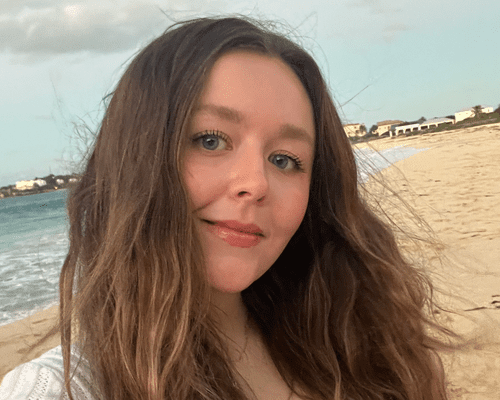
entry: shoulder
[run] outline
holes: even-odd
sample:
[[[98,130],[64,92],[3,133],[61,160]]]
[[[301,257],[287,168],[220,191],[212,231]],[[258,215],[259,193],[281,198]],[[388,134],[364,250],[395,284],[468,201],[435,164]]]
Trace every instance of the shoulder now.
[[[57,346],[44,354],[40,357],[17,367],[6,375],[3,380],[0,387],[0,400],[23,400],[32,399],[47,400],[60,399],[62,400],[69,399],[64,386],[64,372],[61,346]],[[71,356],[71,371],[75,372],[71,382],[72,393],[74,398],[80,400],[92,400],[97,398],[91,384],[90,371],[85,361],[81,359],[76,347],[72,345]]]

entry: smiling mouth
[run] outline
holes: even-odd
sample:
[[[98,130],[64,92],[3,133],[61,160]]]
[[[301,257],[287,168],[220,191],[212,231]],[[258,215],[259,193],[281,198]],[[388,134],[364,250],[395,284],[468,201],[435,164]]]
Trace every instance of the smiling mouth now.
[[[264,237],[264,235],[259,233],[251,233],[234,230],[237,232],[243,233],[250,234],[260,237]],[[205,219],[200,219],[203,221],[211,225],[216,225],[216,223]]]

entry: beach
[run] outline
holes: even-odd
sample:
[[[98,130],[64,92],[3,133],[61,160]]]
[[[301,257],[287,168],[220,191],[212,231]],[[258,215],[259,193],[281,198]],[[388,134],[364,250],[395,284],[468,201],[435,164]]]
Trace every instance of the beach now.
[[[4,375],[18,365],[38,357],[50,349],[60,344],[60,337],[55,337],[50,339],[42,345],[38,346],[30,351],[30,347],[35,343],[57,323],[59,309],[57,305],[46,310],[41,311],[22,320],[0,327],[0,381],[3,379]]]
[[[438,291],[435,297],[456,314],[442,313],[443,322],[460,333],[478,336],[475,345],[459,352],[441,354],[452,399],[468,400],[497,399],[500,393],[500,344],[500,310],[500,185],[497,180],[500,169],[500,123],[464,129],[406,137],[386,138],[354,145],[358,150],[368,146],[380,151],[389,148],[407,148],[426,149],[389,167],[367,181],[366,187],[380,199],[380,204],[394,221],[399,221],[410,231],[420,233],[421,227],[417,224],[406,223],[408,214],[404,208],[398,206],[402,201],[428,224],[421,229],[427,235],[434,235],[441,244],[429,253],[428,271]],[[59,343],[57,339],[30,353],[25,353],[25,349],[49,329],[57,318],[57,306],[23,320],[0,327],[0,378],[17,365],[36,357]],[[411,243],[403,242],[402,246],[409,255],[415,254]],[[376,183],[379,178],[388,183],[397,195]],[[429,250],[423,245],[423,252]]]
[[[435,298],[448,309],[457,313],[442,313],[442,322],[468,338],[475,337],[474,343],[463,350],[440,354],[443,360],[448,386],[452,399],[469,400],[498,399],[500,395],[500,185],[497,180],[500,169],[500,123],[464,129],[414,136],[382,139],[357,145],[361,147],[370,146],[378,150],[396,146],[422,148],[426,150],[397,163],[378,174],[378,178],[390,184],[397,196],[376,182],[368,182],[367,187],[374,190],[386,212],[397,222],[407,222],[408,212],[404,206],[404,202],[427,223],[441,246],[428,252],[427,256],[430,261],[427,268],[438,291]],[[427,229],[408,222],[404,227],[417,234],[422,234]],[[413,246],[403,240],[403,246],[412,256]],[[426,246],[422,245],[422,252],[426,252]]]

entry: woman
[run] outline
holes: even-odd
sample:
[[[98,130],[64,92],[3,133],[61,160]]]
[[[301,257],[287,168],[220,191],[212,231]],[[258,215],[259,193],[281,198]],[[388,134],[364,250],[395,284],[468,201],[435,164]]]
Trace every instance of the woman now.
[[[445,399],[444,379],[436,352],[440,343],[428,334],[428,328],[439,328],[424,315],[428,284],[402,257],[390,229],[372,213],[359,195],[354,155],[318,67],[309,54],[288,39],[244,18],[196,19],[173,26],[139,53],[122,77],[109,103],[93,150],[79,184],[69,197],[70,247],[60,278],[62,351],[67,390],[76,398],[131,399],[364,399]],[[78,340],[71,348],[72,313],[79,327]],[[70,367],[70,356],[82,354],[84,362]],[[58,369],[51,365],[50,373],[53,379]],[[76,366],[78,376],[70,378]]]

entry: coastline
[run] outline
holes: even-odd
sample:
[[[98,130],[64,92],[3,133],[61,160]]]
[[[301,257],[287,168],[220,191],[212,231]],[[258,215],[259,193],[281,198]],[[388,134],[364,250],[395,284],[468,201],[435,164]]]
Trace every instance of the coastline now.
[[[0,195],[0,200],[5,199],[17,197],[23,197],[27,196],[40,194],[52,192],[61,190],[65,190],[69,188],[67,187],[63,187],[65,188],[60,188],[44,190],[34,191],[20,191],[13,195],[2,197]]]
[[[433,257],[428,267],[435,285],[444,291],[452,291],[458,294],[458,298],[438,297],[450,308],[456,311],[456,315],[443,315],[447,324],[460,333],[481,333],[483,341],[478,341],[475,347],[466,351],[442,354],[451,399],[464,400],[496,400],[500,391],[500,346],[493,343],[500,343],[500,240],[500,190],[497,176],[500,169],[500,123],[415,136],[382,139],[371,142],[355,144],[353,148],[369,147],[379,150],[400,146],[427,149],[393,165],[377,174],[389,183],[396,191],[429,225],[444,245],[440,257]],[[25,319],[0,327],[0,353],[5,356],[0,360],[0,381],[5,373],[21,363],[37,357],[59,343],[57,338],[30,353],[25,353],[26,348],[49,330],[57,320],[57,305]],[[384,197],[387,202],[388,211],[399,217],[397,208],[391,208],[391,194]],[[444,258],[450,259],[450,263],[439,263]]]
[[[67,190],[71,188],[71,186],[67,186],[53,189],[49,189],[33,191],[34,190],[26,191],[18,191],[14,194],[6,196],[0,196],[0,200],[13,198],[22,197],[47,193],[49,193],[62,190]]]
[[[454,313],[441,313],[439,318],[441,322],[466,338],[474,338],[473,345],[461,350],[441,353],[451,399],[462,400],[497,400],[500,391],[500,188],[497,175],[500,168],[500,123],[489,125],[403,138],[390,139],[377,141],[373,147],[380,150],[394,146],[408,146],[429,149],[405,159],[378,173],[376,177],[388,182],[391,187],[428,225],[442,246],[437,253],[428,252],[426,269],[436,289],[436,300]],[[404,221],[405,215],[402,204],[389,190],[380,198],[383,208],[397,221]],[[403,227],[419,234],[426,228],[408,224]],[[402,249],[415,256],[415,246],[405,244]],[[377,187],[377,179],[370,179],[367,188]]]
[[[15,184],[0,187],[0,199],[4,199],[14,197],[22,197],[26,196],[46,193],[64,189],[70,189],[78,183],[80,176],[76,174],[64,175],[56,175],[51,174],[42,178],[36,178],[33,180],[19,181]]]

